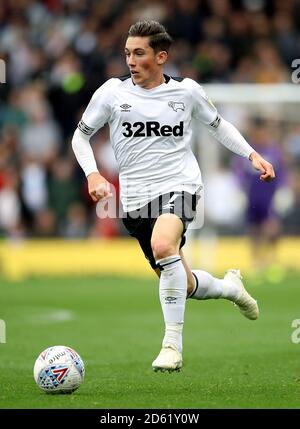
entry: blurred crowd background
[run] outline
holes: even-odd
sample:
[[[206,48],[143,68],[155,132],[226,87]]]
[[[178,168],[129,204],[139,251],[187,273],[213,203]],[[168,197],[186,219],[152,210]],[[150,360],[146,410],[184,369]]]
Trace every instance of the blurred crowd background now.
[[[106,0],[35,0],[0,0],[0,57],[6,62],[6,83],[0,85],[0,236],[13,238],[28,237],[59,237],[73,238],[96,237],[112,237],[126,234],[119,219],[99,219],[87,191],[86,180],[74,157],[70,142],[78,122],[94,91],[108,78],[127,74],[123,48],[130,25],[139,19],[155,19],[163,23],[175,40],[166,71],[169,75],[190,77],[202,84],[217,83],[291,83],[292,60],[300,57],[300,2],[295,0]],[[273,163],[277,172],[277,181],[267,185],[261,182],[251,169],[250,163],[234,156],[221,147],[218,168],[208,177],[203,176],[206,184],[206,222],[220,234],[240,235],[247,231],[256,234],[262,222],[268,221],[266,229],[271,238],[280,234],[300,234],[300,120],[289,121],[278,116],[264,118],[256,114],[240,123],[233,120],[248,141]],[[92,139],[94,152],[101,172],[118,190],[118,171],[110,146],[108,130],[104,128]],[[223,111],[223,116],[231,121],[230,112]]]

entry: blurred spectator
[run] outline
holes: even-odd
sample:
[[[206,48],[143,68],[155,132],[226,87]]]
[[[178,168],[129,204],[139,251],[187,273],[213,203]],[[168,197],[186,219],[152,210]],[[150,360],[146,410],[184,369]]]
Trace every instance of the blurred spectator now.
[[[27,116],[24,110],[20,104],[20,94],[18,90],[12,89],[8,96],[7,104],[0,105],[0,129],[2,128],[4,129],[8,127],[11,128],[20,129],[26,124],[27,120]]]
[[[42,165],[34,161],[28,159],[24,161],[23,167],[21,173],[21,197],[24,205],[27,212],[31,214],[30,219],[37,212],[43,209],[47,206],[48,196],[48,190],[46,180],[46,174],[45,170]]]
[[[256,62],[254,56],[250,55],[246,55],[248,56],[242,56],[240,60],[238,61],[235,69],[231,77],[232,83],[254,83],[255,81],[256,69]]]
[[[278,52],[274,45],[268,40],[261,40],[256,43],[254,50],[256,57],[256,69],[254,78],[256,83],[277,83],[291,80],[290,77],[286,69],[281,60]]]
[[[242,10],[232,11],[232,12],[228,17],[228,42],[232,56],[232,61],[234,68],[238,62],[248,57],[249,53],[249,47],[252,47],[253,39],[250,30],[249,14]],[[244,81],[247,82],[247,80]]]
[[[228,168],[221,166],[217,171],[213,171],[206,179],[207,184],[205,188],[204,198],[205,216],[205,224],[212,224],[218,233],[223,234],[235,235],[244,227],[241,221],[243,212],[246,204],[244,193],[242,192],[235,174]]]
[[[17,171],[13,168],[6,168],[4,171],[0,172],[0,235],[5,234],[3,235],[13,236],[17,230],[21,220],[20,218],[21,210],[20,202],[18,197],[18,193],[19,177]]]
[[[290,175],[290,184],[293,195],[293,200],[291,206],[285,215],[284,214],[283,220],[284,232],[288,234],[299,234],[300,226],[300,170],[293,170]]]
[[[58,231],[57,230],[56,216],[53,210],[49,209],[50,208],[46,208],[36,213],[34,217],[33,232],[34,236],[38,237],[39,238],[52,238],[56,236]]]
[[[64,138],[65,140],[73,132],[77,125],[77,113],[81,106],[86,100],[86,94],[88,91],[88,84],[85,76],[82,72],[81,62],[75,52],[70,49],[68,49],[56,60],[50,74],[50,84],[48,95],[55,117],[59,124]],[[65,152],[63,145],[61,150]]]
[[[252,251],[253,269],[258,271],[267,269],[271,265],[276,263],[276,250],[275,246],[280,236],[281,228],[281,222],[274,210],[274,199],[275,193],[284,183],[286,179],[286,172],[284,164],[284,155],[278,141],[274,140],[272,129],[266,120],[256,118],[252,123],[249,130],[248,140],[254,149],[258,151],[264,158],[271,162],[276,173],[276,180],[269,183],[259,181],[257,173],[252,167],[248,160],[238,158],[236,161],[236,170],[242,186],[247,196],[246,222],[249,229],[249,234],[252,246]]]
[[[58,225],[64,223],[70,206],[73,203],[79,201],[78,186],[73,177],[73,172],[74,166],[70,160],[60,158],[55,161],[52,166],[49,181],[49,206],[56,214]]]
[[[65,220],[62,224],[61,235],[67,238],[74,239],[79,239],[87,237],[89,232],[89,220],[87,216],[87,212],[85,206],[80,203],[76,202],[71,204],[68,208]]]
[[[59,128],[51,115],[50,107],[46,99],[42,88],[38,86],[28,86],[22,92],[22,96],[23,109],[27,112],[28,121],[24,127],[20,136],[20,145],[21,153],[25,159],[29,158],[48,166],[55,157],[60,145],[60,132]]]
[[[158,0],[152,0],[151,2],[147,0],[141,0],[137,2],[134,8],[132,17],[133,21],[144,20],[148,20],[163,21],[166,17],[168,12],[166,2],[162,2]]]
[[[292,165],[294,164],[299,166],[300,168],[300,122],[297,122],[297,123],[290,125],[287,133],[284,140],[284,146],[285,146],[288,158],[289,164]]]
[[[273,18],[272,22],[273,26],[274,36],[274,40],[277,47],[283,60],[288,67],[295,58],[300,58],[300,53],[299,34],[297,34],[293,20],[293,16],[286,12],[277,12]]]
[[[200,0],[192,0],[188,1],[182,0],[175,0],[173,8],[169,10],[169,14],[165,22],[166,26],[171,34],[176,40],[182,39],[188,41],[193,47],[200,40],[201,34],[201,27],[202,21],[201,10],[200,6],[201,2]]]

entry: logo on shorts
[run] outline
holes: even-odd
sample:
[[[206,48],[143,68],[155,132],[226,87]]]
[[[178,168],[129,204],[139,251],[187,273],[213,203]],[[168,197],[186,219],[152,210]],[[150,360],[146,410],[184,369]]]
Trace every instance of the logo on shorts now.
[[[130,112],[130,110],[129,110],[132,106],[128,104],[125,103],[125,104],[120,105],[121,109],[122,109],[121,112]]]
[[[170,106],[176,113],[179,110],[185,111],[185,106],[183,102],[176,102],[170,101],[168,104],[169,108]]]

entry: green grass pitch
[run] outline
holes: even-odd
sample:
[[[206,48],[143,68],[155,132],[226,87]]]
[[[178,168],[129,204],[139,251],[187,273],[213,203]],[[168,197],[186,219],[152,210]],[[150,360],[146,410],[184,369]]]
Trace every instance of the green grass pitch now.
[[[105,409],[168,408],[172,409],[205,408],[300,408],[300,343],[292,342],[293,320],[300,319],[300,298],[299,275],[291,274],[281,283],[256,286],[248,278],[247,288],[259,302],[261,314],[257,321],[250,321],[244,318],[230,302],[225,300],[187,301],[184,332],[184,367],[180,373],[152,373],[151,362],[159,352],[163,333],[163,324],[158,295],[156,278],[146,279],[107,277],[90,277],[58,279],[42,278],[28,279],[18,283],[13,283],[2,280],[0,287],[0,318],[6,322],[6,343],[0,344],[0,408],[96,408]],[[38,389],[33,378],[33,365],[39,353],[48,346],[61,344],[73,347],[83,358],[86,368],[86,377],[81,387],[71,395],[47,395]]]

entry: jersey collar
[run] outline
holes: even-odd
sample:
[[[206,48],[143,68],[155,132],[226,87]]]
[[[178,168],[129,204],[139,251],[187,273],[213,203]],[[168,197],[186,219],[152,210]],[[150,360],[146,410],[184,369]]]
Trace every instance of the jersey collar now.
[[[171,77],[165,74],[163,74],[164,78],[165,78],[165,82],[163,83],[168,84],[171,78],[169,78]],[[137,85],[134,83],[132,77],[131,79],[132,83],[135,87]]]

